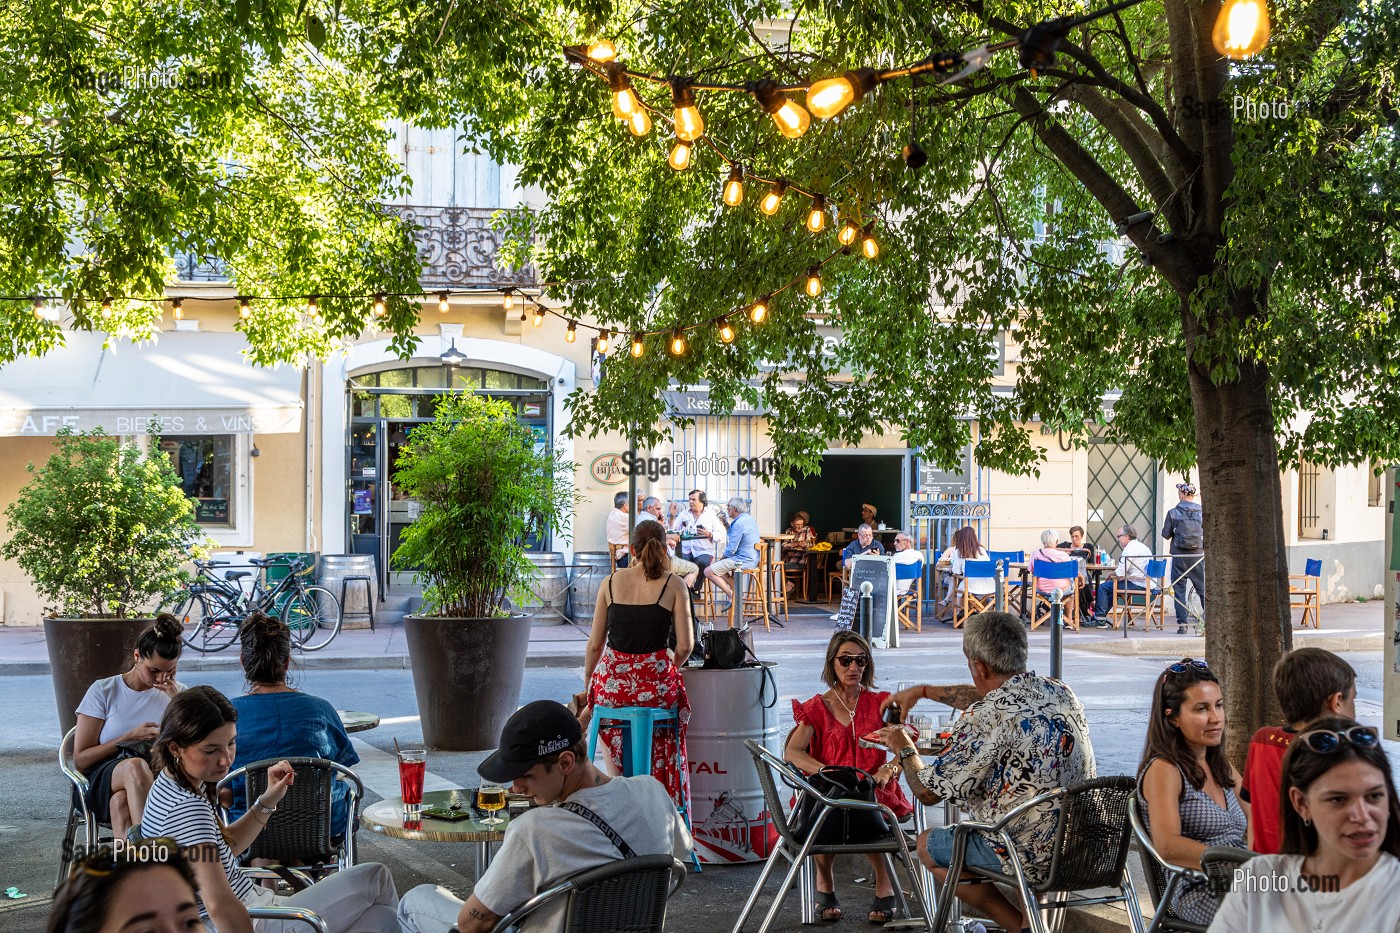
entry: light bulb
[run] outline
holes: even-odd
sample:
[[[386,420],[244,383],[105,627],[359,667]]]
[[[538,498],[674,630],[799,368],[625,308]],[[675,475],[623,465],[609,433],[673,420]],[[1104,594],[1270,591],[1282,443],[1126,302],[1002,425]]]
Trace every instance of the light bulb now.
[[[1242,59],[1252,56],[1264,48],[1268,41],[1270,33],[1270,23],[1265,0],[1226,0],[1217,18],[1212,35],[1213,44],[1220,54],[1230,59]]]
[[[503,293],[502,304],[503,310],[508,311],[513,310],[514,302],[512,291],[510,289],[506,289]]]
[[[723,188],[723,203],[730,207],[736,207],[741,204],[744,198],[744,187],[743,183],[744,171],[742,164],[735,163],[732,168]]]
[[[789,100],[784,100],[783,104],[771,115],[781,134],[788,138],[793,139],[800,138],[808,129],[812,120],[806,109]]]
[[[35,298],[33,304],[33,312],[36,317],[44,317],[44,307],[45,309],[44,299],[40,298]]]
[[[863,68],[847,72],[840,76],[821,80],[810,85],[807,92],[807,106],[813,116],[823,119],[830,119],[861,99],[878,82],[874,69]]]
[[[373,313],[375,317],[383,317],[386,313],[386,300],[384,294],[377,294],[374,296]]]
[[[684,171],[690,167],[692,159],[692,144],[683,140],[678,140],[671,150],[667,161],[671,168],[677,171]]]
[[[879,254],[879,244],[871,234],[865,234],[862,239],[861,246],[863,254],[867,259],[872,260],[876,258]]]
[[[103,299],[101,306],[101,317],[104,319],[109,319],[112,315],[112,300],[109,296]]]
[[[175,320],[183,320],[184,315],[182,301],[181,299],[174,299],[172,307],[172,313]]]
[[[844,222],[837,235],[838,242],[844,246],[849,246],[854,242],[861,232],[861,227],[852,220],[849,219]]]
[[[812,267],[807,274],[804,285],[804,289],[807,295],[812,298],[818,297],[822,292],[822,283],[818,267]]]
[[[537,307],[534,312],[534,316],[532,320],[532,326],[537,329],[537,328],[541,327],[545,319],[545,314],[543,309]]]
[[[649,134],[652,127],[652,119],[645,109],[638,108],[627,119],[628,130],[636,137],[644,137]]]
[[[449,304],[448,291],[442,291],[438,293],[438,311],[441,313],[447,313],[450,306]]]
[[[753,324],[761,324],[765,319],[769,311],[768,299],[764,298],[757,301],[748,309],[748,315]]]
[[[693,92],[688,81],[678,79],[672,82],[672,89],[674,113],[674,131],[678,139],[692,142],[704,135],[704,121],[697,107]]]
[[[612,41],[605,39],[601,39],[587,46],[585,52],[588,58],[600,63],[612,61],[617,57],[617,49]]]
[[[642,334],[633,333],[630,352],[633,358],[640,358],[643,354],[645,349]]]
[[[686,352],[687,344],[684,334],[680,329],[676,329],[672,334],[670,345],[670,352],[675,356],[681,356]]]
[[[523,324],[527,319],[527,315],[528,307],[522,304],[522,305],[519,317],[519,321]]]
[[[814,200],[806,222],[807,228],[814,233],[820,233],[825,227],[827,219],[825,197],[817,195]]]
[[[727,344],[732,343],[735,338],[735,333],[727,318],[721,322],[718,335],[721,342]]]
[[[609,348],[609,330],[603,329],[600,333],[596,343],[596,349],[599,355],[606,356]]]
[[[760,211],[769,216],[775,215],[780,208],[788,184],[785,180],[780,180],[773,185],[760,202]]]
[[[614,64],[608,70],[610,87],[612,94],[612,112],[617,119],[627,121],[634,112],[644,109],[631,84],[630,80],[621,66]]]
[[[576,321],[570,320],[567,325],[565,337],[566,342],[571,344],[575,342],[577,335],[576,331],[577,323]]]
[[[251,314],[251,308],[249,300],[245,297],[239,297],[239,318],[245,320],[249,318]]]
[[[307,314],[313,318],[318,317],[320,313],[317,298],[316,296],[310,296],[307,300]]]

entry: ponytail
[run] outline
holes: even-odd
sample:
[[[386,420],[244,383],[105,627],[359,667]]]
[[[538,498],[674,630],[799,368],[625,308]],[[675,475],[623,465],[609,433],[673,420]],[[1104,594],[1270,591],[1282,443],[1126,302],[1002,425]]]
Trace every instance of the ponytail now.
[[[666,545],[665,529],[658,521],[644,521],[634,527],[631,542],[632,546],[648,580],[658,579],[669,572],[670,560]]]
[[[163,612],[157,615],[152,625],[143,630],[137,639],[136,651],[143,658],[159,657],[165,660],[176,660],[181,656],[183,629],[178,619],[172,614]]]

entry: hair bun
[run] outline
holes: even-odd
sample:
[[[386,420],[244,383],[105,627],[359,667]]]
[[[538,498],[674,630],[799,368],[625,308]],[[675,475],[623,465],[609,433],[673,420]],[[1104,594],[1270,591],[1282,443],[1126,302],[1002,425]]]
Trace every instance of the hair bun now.
[[[152,628],[159,637],[180,639],[183,634],[183,627],[180,622],[172,613],[162,612],[156,616]]]

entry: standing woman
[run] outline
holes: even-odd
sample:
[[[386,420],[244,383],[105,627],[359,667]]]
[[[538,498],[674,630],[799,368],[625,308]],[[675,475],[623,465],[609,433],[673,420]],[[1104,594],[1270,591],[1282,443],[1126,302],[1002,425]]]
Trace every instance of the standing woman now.
[[[1223,696],[1218,681],[1204,661],[1185,658],[1167,668],[1157,679],[1147,737],[1138,772],[1138,800],[1145,826],[1158,853],[1169,863],[1201,871],[1200,855],[1211,846],[1245,847],[1248,810],[1234,792],[1242,779],[1225,757],[1223,743],[1226,722]],[[1204,882],[1182,883],[1171,905],[1158,905],[1180,919],[1199,924],[1211,923],[1217,904]]]
[[[633,527],[630,546],[631,565],[610,575],[599,588],[592,629],[585,651],[585,694],[580,705],[616,707],[637,706],[677,709],[677,726],[661,725],[653,739],[652,774],[662,781],[674,801],[689,813],[689,785],[685,733],[691,711],[675,658],[689,659],[693,645],[690,594],[682,579],[670,572],[664,527],[658,522],[643,522]],[[615,774],[622,774],[623,741],[622,728],[602,727],[598,739],[607,745]]]
[[[268,770],[268,786],[251,810],[232,823],[223,822],[214,787],[231,769],[236,741],[236,712],[229,700],[212,687],[198,686],[181,692],[168,706],[152,753],[156,777],[147,799],[142,828],[147,836],[171,837],[188,853],[198,885],[201,917],[211,921],[219,933],[269,933],[280,928],[281,921],[259,920],[255,926],[246,909],[253,906],[298,906],[317,912],[333,933],[398,933],[397,893],[387,867],[365,862],[336,873],[287,898],[255,884],[236,859],[257,837],[295,779],[294,769],[284,760]]]
[[[1290,745],[1283,762],[1281,797],[1282,842],[1280,855],[1259,856],[1245,863],[1210,926],[1209,933],[1274,933],[1278,931],[1356,931],[1360,933],[1393,933],[1400,924],[1400,809],[1390,763],[1375,730],[1339,716],[1312,721]]]
[[[182,627],[174,616],[163,612],[138,638],[131,668],[122,674],[97,681],[90,686],[78,707],[74,749],[74,763],[90,782],[86,806],[98,821],[111,824],[115,838],[124,839],[131,828],[139,822],[153,777],[149,762],[151,742],[157,737],[159,722],[172,697],[184,687],[174,680],[182,647]]]

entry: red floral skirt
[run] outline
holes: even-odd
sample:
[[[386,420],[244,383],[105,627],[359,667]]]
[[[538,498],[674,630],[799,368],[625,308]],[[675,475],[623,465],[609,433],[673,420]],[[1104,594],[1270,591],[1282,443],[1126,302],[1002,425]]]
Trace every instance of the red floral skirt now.
[[[625,654],[605,646],[589,687],[589,702],[595,706],[617,707],[638,706],[643,707],[674,708],[678,709],[678,726],[665,723],[657,726],[652,743],[652,775],[662,782],[677,805],[685,805],[688,814],[690,794],[685,738],[690,711],[682,677],[665,650],[647,654]],[[622,728],[602,726],[599,731],[599,743],[607,746],[615,772],[622,773],[624,737]]]

